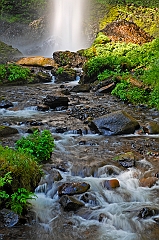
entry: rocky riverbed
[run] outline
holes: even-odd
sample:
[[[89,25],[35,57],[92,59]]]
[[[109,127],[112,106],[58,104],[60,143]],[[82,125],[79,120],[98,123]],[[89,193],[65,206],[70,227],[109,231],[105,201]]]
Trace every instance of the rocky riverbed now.
[[[0,235],[2,239],[39,239],[68,239],[87,239],[104,239],[115,239],[105,232],[103,236],[101,231],[106,223],[107,215],[103,209],[106,204],[102,201],[99,205],[95,185],[101,180],[102,185],[109,189],[111,183],[106,181],[112,178],[118,179],[121,186],[119,189],[123,189],[123,179],[120,177],[133,171],[131,179],[137,179],[139,189],[149,193],[149,199],[142,201],[138,196],[136,201],[141,203],[132,210],[132,206],[135,202],[134,193],[130,193],[131,185],[125,191],[124,196],[122,201],[115,197],[114,200],[105,199],[112,207],[115,201],[120,207],[121,201],[130,202],[131,206],[127,207],[136,217],[139,216],[139,221],[142,227],[139,231],[139,224],[133,226],[130,232],[134,234],[135,229],[138,229],[139,233],[135,238],[128,239],[157,239],[159,231],[158,219],[158,215],[152,220],[152,213],[146,215],[140,213],[145,205],[149,211],[150,207],[156,208],[159,204],[159,200],[157,191],[159,170],[159,135],[146,132],[151,122],[158,123],[159,117],[159,112],[154,109],[149,109],[144,106],[134,106],[123,102],[108,94],[100,94],[93,91],[76,93],[71,91],[72,87],[76,82],[57,84],[56,83],[31,85],[25,86],[5,86],[0,88],[0,96],[13,103],[12,107],[6,109],[0,108],[0,125],[4,125],[9,126],[18,130],[18,134],[13,134],[7,137],[1,137],[1,145],[14,147],[14,142],[33,128],[44,129],[49,129],[54,136],[56,147],[50,162],[43,166],[45,172],[47,176],[52,174],[52,169],[59,171],[63,179],[61,183],[70,182],[78,182],[82,179],[91,185],[91,189],[84,195],[78,195],[78,199],[86,206],[79,208],[82,210],[65,212],[60,205],[56,195],[56,190],[51,196],[51,201],[48,192],[54,191],[48,188],[44,198],[47,198],[48,204],[52,201],[50,210],[49,217],[43,212],[45,208],[39,212],[40,205],[33,203],[33,217],[30,213],[26,218],[25,224],[16,225],[12,228],[5,228],[1,222]],[[96,118],[122,110],[133,117],[139,123],[140,127],[134,134],[128,134],[112,136],[102,136],[91,131],[89,127],[89,122]],[[64,97],[68,96],[68,108],[56,108],[56,110],[50,109],[47,111],[37,111],[37,106],[41,105],[48,94],[49,95]],[[85,221],[96,221],[91,224],[82,225],[81,218]],[[98,215],[93,215],[96,208],[101,209]],[[116,223],[113,227],[118,228],[120,224]],[[145,225],[144,216],[149,223]],[[142,228],[145,228],[146,234],[142,233]],[[49,179],[49,186],[53,184]],[[93,201],[93,205],[87,204]],[[110,191],[116,193],[115,189]],[[44,180],[42,184],[47,184]],[[59,231],[63,227],[63,232]],[[43,198],[40,194],[39,199]],[[60,182],[56,185],[60,186]]]

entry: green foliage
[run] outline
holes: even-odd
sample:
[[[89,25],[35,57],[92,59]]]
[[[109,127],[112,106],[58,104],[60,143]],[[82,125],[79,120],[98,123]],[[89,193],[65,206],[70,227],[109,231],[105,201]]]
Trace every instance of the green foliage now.
[[[17,191],[19,187],[20,188],[25,188],[29,191],[33,191],[37,185],[42,175],[43,174],[40,166],[36,162],[34,157],[23,152],[17,151],[14,150],[7,147],[3,148],[0,144],[0,177],[4,177],[9,171],[12,178],[12,184],[6,188],[10,192],[8,193],[13,193]]]
[[[23,137],[16,142],[16,148],[20,151],[30,154],[34,156],[38,162],[46,161],[50,159],[50,157],[55,145],[54,144],[54,140],[49,130],[45,130],[40,133],[41,132],[36,131],[32,134],[27,136],[28,137]]]
[[[23,214],[21,213],[25,210],[29,203],[28,202],[29,199],[35,198],[36,195],[28,191],[24,188],[18,188],[17,192],[16,192],[11,195],[11,199],[9,203],[10,206],[12,211],[13,211],[19,214]]]
[[[59,67],[56,71],[56,74],[59,75],[63,73],[64,69],[63,67]]]
[[[85,72],[89,77],[96,76],[100,74],[107,69],[107,70],[117,72],[122,71],[126,71],[126,70],[131,68],[131,64],[130,61],[123,56],[124,57],[118,57],[111,55],[107,56],[99,56],[92,58],[86,62],[86,63],[83,68]]]
[[[5,202],[5,204],[6,206],[11,208],[11,210],[19,214],[23,214],[22,213],[26,208],[28,204],[27,200],[32,198],[36,196],[32,193],[28,191],[24,188],[18,188],[18,190],[12,194],[8,193],[4,190],[3,191],[3,187],[8,184],[10,185],[12,181],[11,172],[9,172],[5,174],[4,177],[0,177],[0,205],[3,206]]]
[[[135,104],[146,103],[147,103],[148,99],[148,93],[144,90],[140,88],[133,86],[128,82],[126,81],[121,81],[121,82],[117,84],[115,88],[112,90],[112,94],[117,96],[118,97],[122,100],[125,101],[129,101]]]
[[[18,65],[14,64],[3,64],[1,65],[0,66],[0,82],[4,83],[5,82],[7,81],[12,82],[25,82],[29,81],[29,82],[33,80],[31,76],[31,74],[30,69],[22,67]]]

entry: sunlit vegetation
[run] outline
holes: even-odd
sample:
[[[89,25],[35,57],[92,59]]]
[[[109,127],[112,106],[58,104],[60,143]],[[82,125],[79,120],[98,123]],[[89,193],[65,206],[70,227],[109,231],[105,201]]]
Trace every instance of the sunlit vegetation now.
[[[30,69],[22,67],[18,65],[14,64],[1,64],[0,67],[0,83],[4,83],[2,84],[9,83],[15,83],[13,82],[22,83],[33,82],[34,79],[32,74],[31,73]]]
[[[83,69],[88,77],[91,78],[98,79],[98,81],[102,81],[107,79],[111,77],[116,83],[116,87],[111,93],[115,95],[122,99],[122,100],[131,102],[135,104],[145,104],[151,107],[155,107],[159,110],[159,70],[158,66],[159,62],[159,38],[155,39],[151,42],[140,45],[134,44],[132,43],[114,42],[109,41],[108,37],[103,34],[104,33],[99,33],[97,37],[94,42],[90,48],[85,50],[85,56],[87,56],[88,60]],[[146,87],[141,90],[141,87],[133,86],[129,79],[134,77]],[[120,79],[121,81],[117,80]]]

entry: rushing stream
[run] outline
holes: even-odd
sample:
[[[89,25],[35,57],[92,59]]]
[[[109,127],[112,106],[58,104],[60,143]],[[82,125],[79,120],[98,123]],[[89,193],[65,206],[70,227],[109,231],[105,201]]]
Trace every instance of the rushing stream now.
[[[141,187],[139,183],[139,179],[144,176],[154,176],[154,174],[159,172],[159,160],[158,156],[159,148],[159,135],[134,134],[130,135],[114,136],[104,136],[93,134],[89,131],[83,131],[86,127],[83,122],[69,116],[67,111],[57,112],[53,111],[43,112],[36,111],[36,103],[40,102],[46,95],[59,90],[59,84],[40,85],[15,87],[5,87],[0,90],[1,95],[8,94],[8,100],[14,102],[14,107],[7,110],[1,108],[0,115],[0,123],[7,124],[17,128],[20,135],[23,135],[29,127],[29,121],[41,122],[40,129],[50,129],[55,140],[56,147],[53,153],[51,162],[44,165],[45,177],[47,180],[40,184],[35,191],[38,198],[31,201],[32,205],[32,210],[35,214],[35,222],[31,224],[29,230],[23,238],[17,237],[17,239],[70,240],[77,240],[81,239],[94,240],[155,240],[159,239],[159,213],[150,216],[142,217],[141,211],[147,211],[147,209],[159,210],[159,180],[153,187]],[[155,110],[150,110],[140,107],[134,107],[116,101],[116,99],[108,94],[103,96],[96,97],[94,93],[80,94],[71,93],[70,97],[69,110],[74,106],[84,106],[93,105],[100,109],[100,106],[104,106],[108,111],[112,111],[123,108],[134,116],[139,122],[145,124],[147,121],[159,119],[159,113]],[[90,189],[85,193],[77,195],[76,198],[84,203],[83,207],[76,211],[64,211],[59,201],[57,190],[59,186],[67,182],[85,182],[90,184]],[[113,158],[119,154],[132,151],[136,156],[136,163],[135,167],[129,168],[122,168]],[[106,188],[105,181],[111,179],[116,179],[120,182],[120,187],[110,190]],[[54,183],[51,177],[51,173],[54,169],[58,170],[63,179]],[[19,135],[5,139],[3,139],[4,145],[12,145],[15,140]],[[56,131],[57,127],[62,127],[67,129],[63,134]]]

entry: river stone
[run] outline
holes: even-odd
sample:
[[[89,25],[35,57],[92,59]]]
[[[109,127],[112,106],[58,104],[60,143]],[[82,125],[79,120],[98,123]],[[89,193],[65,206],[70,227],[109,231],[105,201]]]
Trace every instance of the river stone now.
[[[6,108],[13,107],[13,103],[7,100],[3,100],[1,101],[0,102],[0,108]]]
[[[139,124],[134,118],[124,111],[119,110],[119,111],[114,112],[103,116],[95,119],[89,123],[89,125],[90,129],[96,133],[104,135],[114,135],[127,134],[131,134],[135,132],[135,130],[139,128],[140,126]]]
[[[45,105],[46,105],[50,107],[52,109],[56,109],[58,107],[62,107],[60,106],[67,107],[68,107],[68,103],[69,101],[68,97],[56,96],[47,95],[45,99],[43,99],[44,106]]]
[[[8,126],[1,126],[0,124],[0,137],[4,137],[14,134],[18,133],[18,130],[14,128],[12,128]]]
[[[47,58],[42,56],[36,56],[34,57],[28,57],[22,58],[16,62],[17,64],[25,66],[32,66],[39,67],[52,68],[56,66],[56,65],[55,61],[51,58]]]
[[[90,187],[91,186],[87,183],[83,182],[75,182],[73,183],[65,183],[60,186],[59,186],[58,190],[58,194],[59,196],[66,195],[70,195],[81,194],[87,191]]]
[[[108,189],[109,190],[113,189],[114,188],[120,187],[119,181],[116,179],[111,179],[109,180],[105,180],[102,182],[102,186]]]
[[[155,185],[155,184],[158,180],[158,178],[156,177],[147,177],[149,178],[144,178],[140,179],[140,186],[143,187],[149,187],[150,188]]]
[[[84,206],[84,203],[80,201],[74,197],[66,195],[65,195],[61,197],[59,201],[62,206],[63,207],[65,211],[75,211]]]
[[[1,218],[4,224],[4,226],[8,227],[12,227],[16,225],[19,221],[19,217],[18,214],[17,214],[10,210],[6,209],[2,209],[0,212],[0,220]]]

